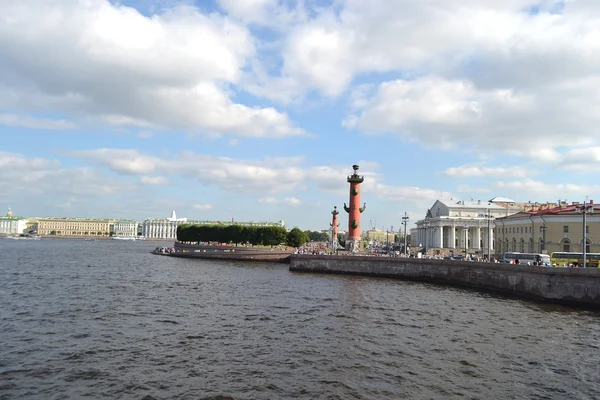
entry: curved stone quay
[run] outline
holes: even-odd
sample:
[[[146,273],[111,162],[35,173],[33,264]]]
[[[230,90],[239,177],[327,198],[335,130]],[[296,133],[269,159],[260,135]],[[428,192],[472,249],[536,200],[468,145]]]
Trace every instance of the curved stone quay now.
[[[173,257],[199,259],[218,259],[222,260],[272,262],[285,263],[289,262],[289,258],[293,250],[289,249],[266,248],[237,246],[223,246],[192,244],[175,242],[172,250],[165,254],[156,250],[151,254],[162,255],[167,255]]]
[[[289,271],[340,274],[347,274],[394,278],[459,286],[502,293],[545,302],[557,303],[587,308],[600,309],[600,268],[558,268],[452,260],[349,256],[294,255],[290,259]]]

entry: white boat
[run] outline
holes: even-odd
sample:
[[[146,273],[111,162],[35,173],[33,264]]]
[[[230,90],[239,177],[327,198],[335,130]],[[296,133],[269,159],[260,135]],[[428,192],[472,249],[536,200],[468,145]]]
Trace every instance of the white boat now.
[[[117,240],[124,240],[131,241],[142,240],[145,238],[141,237],[125,236],[112,236],[112,239]]]
[[[38,236],[8,236],[7,239],[20,240],[40,240],[40,237]]]

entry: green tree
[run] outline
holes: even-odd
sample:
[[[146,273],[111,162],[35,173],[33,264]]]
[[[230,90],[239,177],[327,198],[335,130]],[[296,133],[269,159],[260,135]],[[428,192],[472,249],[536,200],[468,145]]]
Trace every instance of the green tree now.
[[[261,244],[268,246],[273,246],[282,244],[286,242],[287,238],[287,233],[285,228],[279,227],[262,227]]]
[[[56,230],[52,230],[50,233],[50,235],[56,235],[57,234]]]
[[[330,238],[328,233],[306,230],[305,232],[309,238],[309,241],[316,242],[327,242]]]
[[[304,232],[298,228],[293,228],[292,230],[287,233],[287,244],[290,246],[295,247],[299,247],[306,243],[310,241],[310,239],[308,235]]]
[[[242,226],[238,225],[230,225],[225,228],[226,234],[229,242],[231,243],[235,243],[236,244],[242,242],[243,238],[242,236],[243,228]]]

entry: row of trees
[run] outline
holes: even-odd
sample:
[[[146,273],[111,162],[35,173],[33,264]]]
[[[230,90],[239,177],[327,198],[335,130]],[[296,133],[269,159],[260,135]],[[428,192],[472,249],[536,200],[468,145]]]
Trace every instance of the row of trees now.
[[[303,232],[306,233],[309,239],[309,241],[314,242],[327,242],[331,240],[331,238],[330,234],[322,232],[307,230]]]
[[[309,236],[304,232],[297,228],[295,228],[288,232],[284,227],[250,227],[239,225],[195,225],[183,224],[178,226],[177,231],[177,240],[184,242],[208,242],[231,243],[235,244],[244,243],[248,243],[254,245],[275,246],[284,244],[295,247],[299,247],[310,240]]]

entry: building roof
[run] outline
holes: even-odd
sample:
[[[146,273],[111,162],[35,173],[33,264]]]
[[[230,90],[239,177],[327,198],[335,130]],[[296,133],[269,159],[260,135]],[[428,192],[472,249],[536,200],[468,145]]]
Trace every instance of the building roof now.
[[[452,209],[461,208],[497,209],[504,209],[506,208],[496,204],[479,200],[455,200],[451,199],[449,200],[438,200],[439,202]]]
[[[511,204],[515,203],[515,201],[506,197],[502,196],[497,196],[489,200],[490,203],[511,203]]]
[[[580,212],[583,204],[576,202],[569,205],[564,205],[556,206],[552,208],[538,210],[530,213],[533,215],[547,215],[570,214],[574,214]],[[589,214],[593,212],[600,212],[600,204],[595,204],[591,203],[587,203],[588,209],[587,213]]]

